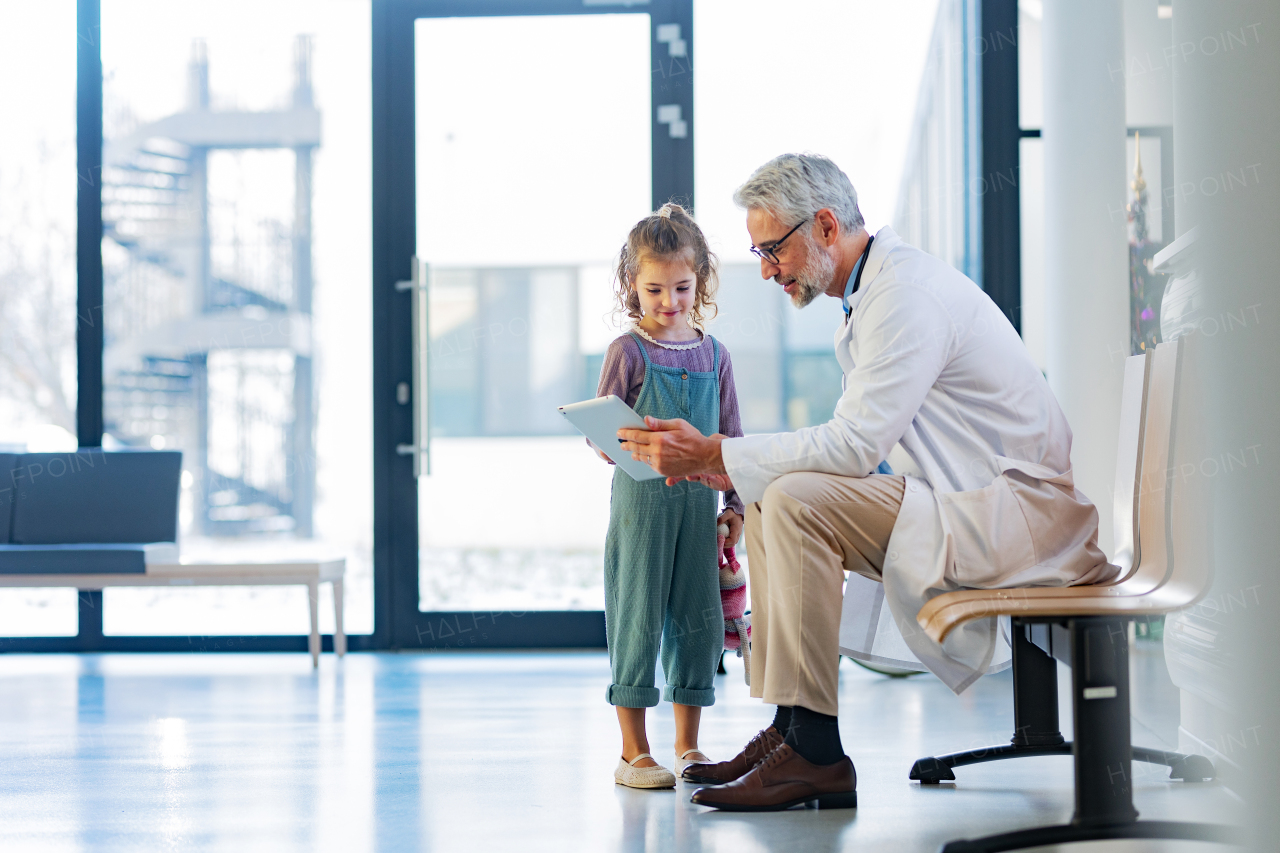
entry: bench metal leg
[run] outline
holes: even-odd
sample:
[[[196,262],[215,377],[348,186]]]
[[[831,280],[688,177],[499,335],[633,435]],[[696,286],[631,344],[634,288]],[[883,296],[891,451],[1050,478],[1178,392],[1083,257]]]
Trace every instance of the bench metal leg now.
[[[1013,744],[1003,744],[957,753],[918,759],[913,766],[909,778],[924,784],[937,784],[943,781],[955,781],[953,768],[993,761],[1031,756],[1073,755],[1073,741],[1065,741],[1059,746],[1020,746]],[[1206,757],[1195,754],[1184,754],[1134,746],[1132,752],[1134,760],[1171,767],[1170,779],[1194,782],[1208,782],[1216,778],[1216,770]]]
[[[908,778],[926,784],[934,784],[955,779],[952,767],[1027,756],[1072,754],[1072,745],[1064,740],[1059,730],[1056,661],[1030,641],[1020,627],[1013,630],[1013,667],[1015,731],[1010,743],[947,755],[923,758],[915,762]]]
[[[1111,825],[1136,821],[1138,814],[1132,803],[1132,762],[1128,659],[1127,620],[1096,617],[1070,620],[1072,659],[1072,702],[1074,722],[1075,787],[1076,807],[1072,822],[1076,824]]]
[[[1010,744],[997,745],[964,752],[932,757],[922,758],[916,761],[911,770],[909,779],[925,784],[938,784],[943,781],[954,781],[956,777],[952,771],[956,767],[1020,757],[1051,755],[1072,755],[1072,745],[1069,741],[1060,745],[1052,746],[1026,747]]]
[[[335,631],[333,641],[334,651],[339,658],[345,656],[347,644],[343,621],[344,607],[344,586],[342,578],[332,582],[332,586],[335,614]]]
[[[81,652],[91,652],[101,650],[104,644],[103,625],[103,597],[104,593],[102,589],[78,589],[77,593],[78,613],[78,633],[76,639],[77,650]]]
[[[319,585],[318,581],[311,581],[307,583],[309,604],[310,620],[309,648],[314,668],[318,668],[321,649],[321,640],[318,623],[318,593]]]
[[[1033,756],[1073,754],[1073,743],[1062,738],[1058,722],[1057,669],[1055,660],[1028,639],[1021,626],[1015,625],[1013,655],[1015,731],[1010,743],[945,755],[920,758],[912,767],[909,778],[926,785],[955,780],[953,768],[998,760]],[[1216,774],[1213,765],[1203,757],[1134,746],[1131,751],[1133,759],[1147,763],[1161,764],[1171,768],[1170,778],[1197,782],[1213,780]]]
[[[1135,746],[1132,747],[1133,759],[1147,763],[1165,765],[1171,768],[1169,778],[1192,782],[1208,782],[1216,778],[1216,769],[1206,757],[1196,754],[1183,754]]]
[[[1071,824],[1016,831],[972,840],[954,841],[942,846],[943,853],[995,853],[1053,844],[1106,839],[1147,838],[1203,840],[1224,843],[1238,843],[1239,831],[1227,826],[1159,821],[1140,822],[1133,806],[1131,762],[1135,752],[1131,748],[1127,620],[1107,617],[1082,617],[1068,620],[1072,666],[1072,706],[1076,737],[1073,744],[1075,808]],[[1177,766],[1198,757],[1141,749],[1142,757]],[[1034,747],[1019,748],[1012,744],[1006,755],[1033,754]]]

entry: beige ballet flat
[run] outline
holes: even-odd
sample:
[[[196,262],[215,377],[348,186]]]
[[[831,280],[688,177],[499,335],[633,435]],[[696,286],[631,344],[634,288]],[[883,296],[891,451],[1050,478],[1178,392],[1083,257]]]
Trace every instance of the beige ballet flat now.
[[[708,764],[713,762],[698,748],[687,750],[676,758],[675,765],[675,775],[681,777],[685,768],[692,764]],[[691,758],[688,756],[698,756]]]
[[[676,784],[676,777],[671,771],[660,765],[649,767],[634,767],[635,763],[645,758],[653,758],[649,753],[643,753],[633,758],[630,762],[620,759],[614,775],[616,783],[629,787],[643,789],[655,789],[674,788]]]

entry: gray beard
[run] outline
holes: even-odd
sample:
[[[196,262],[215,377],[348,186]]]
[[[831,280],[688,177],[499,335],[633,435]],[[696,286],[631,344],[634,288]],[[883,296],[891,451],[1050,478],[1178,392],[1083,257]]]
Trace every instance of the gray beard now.
[[[826,291],[835,274],[835,261],[819,248],[810,237],[809,242],[809,259],[805,266],[795,274],[796,291],[791,295],[791,300],[796,308],[804,308]]]

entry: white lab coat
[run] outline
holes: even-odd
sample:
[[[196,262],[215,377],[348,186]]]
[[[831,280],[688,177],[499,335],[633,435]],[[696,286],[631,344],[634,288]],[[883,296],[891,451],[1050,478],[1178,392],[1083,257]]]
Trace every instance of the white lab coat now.
[[[829,422],[793,432],[728,439],[722,443],[724,465],[744,502],[761,501],[770,482],[789,472],[808,471],[855,476],[871,475],[896,442],[912,457],[922,476],[907,476],[903,504],[891,535],[883,570],[883,586],[854,574],[847,584],[841,635],[842,651],[865,660],[916,669],[923,663],[958,694],[984,673],[1007,667],[1011,651],[995,619],[976,620],[956,629],[942,646],[929,639],[914,621],[919,610],[931,597],[954,589],[1068,585],[1104,582],[1119,573],[1097,547],[1097,510],[1074,486],[1070,466],[1071,432],[1064,415],[1011,323],[977,285],[947,264],[903,242],[889,227],[878,232],[866,261],[859,292],[851,297],[852,316],[836,334],[835,351],[844,373],[844,391]]]

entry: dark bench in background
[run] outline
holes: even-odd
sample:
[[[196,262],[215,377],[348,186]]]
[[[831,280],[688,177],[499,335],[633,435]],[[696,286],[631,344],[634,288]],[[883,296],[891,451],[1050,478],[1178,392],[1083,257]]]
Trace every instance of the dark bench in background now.
[[[309,646],[314,666],[319,660],[318,589],[321,582],[333,584],[335,611],[334,651],[344,655],[346,646],[342,615],[345,558],[201,562],[180,560],[177,538],[182,455],[175,451],[105,451],[96,448],[67,453],[0,453],[0,587],[72,587],[83,591],[100,590],[108,586],[179,586],[306,585],[309,595],[311,628]]]

